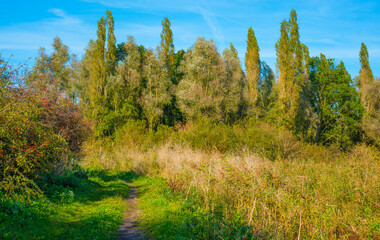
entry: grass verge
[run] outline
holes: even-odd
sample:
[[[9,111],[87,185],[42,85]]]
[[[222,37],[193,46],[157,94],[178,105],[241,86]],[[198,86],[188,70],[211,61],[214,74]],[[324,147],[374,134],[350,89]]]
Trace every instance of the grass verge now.
[[[128,196],[129,188],[120,178],[123,177],[128,177],[128,174],[118,174],[108,171],[97,171],[94,170],[80,173],[66,172],[64,175],[44,180],[50,184],[42,186],[45,194],[42,198],[26,203],[22,203],[10,200],[3,200],[0,205],[1,209],[0,214],[0,239],[93,239],[115,239],[117,228],[123,223],[122,219],[123,213],[126,208],[124,198]]]

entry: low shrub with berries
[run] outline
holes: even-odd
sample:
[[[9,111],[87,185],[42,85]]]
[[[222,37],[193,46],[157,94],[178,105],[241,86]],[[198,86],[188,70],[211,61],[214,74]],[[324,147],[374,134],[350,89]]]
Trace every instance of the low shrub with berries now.
[[[55,97],[47,96],[40,92],[18,88],[18,89],[9,89],[10,94],[7,95],[6,103],[1,108],[2,113],[0,116],[0,184],[2,192],[6,196],[14,197],[29,198],[33,195],[38,195],[40,191],[35,182],[40,177],[48,172],[58,173],[69,166],[77,156],[79,152],[81,144],[84,140],[88,130],[87,125],[80,114],[78,109],[73,102],[62,97],[56,96]]]

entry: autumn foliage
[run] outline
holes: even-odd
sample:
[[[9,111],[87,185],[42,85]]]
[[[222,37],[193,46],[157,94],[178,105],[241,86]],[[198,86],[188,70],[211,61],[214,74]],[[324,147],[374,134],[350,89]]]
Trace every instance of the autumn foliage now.
[[[39,189],[35,183],[43,174],[50,172],[59,172],[66,167],[68,167],[79,153],[80,147],[88,131],[88,127],[78,109],[71,100],[68,100],[58,93],[52,94],[47,91],[38,91],[30,87],[26,88],[22,87],[18,88],[11,86],[12,81],[7,83],[9,84],[2,89],[4,93],[1,98],[0,133],[0,182],[1,190],[5,196],[15,196],[28,198],[38,193]]]

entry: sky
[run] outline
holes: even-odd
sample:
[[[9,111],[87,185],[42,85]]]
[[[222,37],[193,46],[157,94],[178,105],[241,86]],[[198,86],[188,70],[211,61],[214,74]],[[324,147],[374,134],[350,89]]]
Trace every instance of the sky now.
[[[40,47],[45,47],[49,53],[52,49],[51,44],[55,36],[59,36],[65,45],[69,46],[70,52],[82,57],[90,39],[96,39],[97,22],[101,16],[105,16],[107,8],[112,11],[115,23],[115,33],[118,43],[126,41],[128,35],[134,36],[138,44],[154,48],[160,43],[161,22],[165,16],[170,20],[174,38],[174,43],[176,50],[187,49],[191,47],[199,36],[214,40],[220,52],[232,42],[237,50],[243,65],[246,48],[247,31],[250,26],[253,28],[260,48],[260,59],[266,61],[275,71],[276,54],[274,46],[280,35],[280,24],[284,19],[288,19],[291,9],[295,9],[298,15],[298,21],[300,33],[300,39],[309,49],[311,56],[319,56],[321,52],[329,58],[334,58],[337,62],[342,61],[353,78],[358,75],[360,69],[359,54],[361,42],[367,45],[369,55],[370,65],[375,76],[380,78],[380,1],[352,0],[290,0],[286,1],[264,0],[117,0],[15,0],[2,2],[0,13],[2,17],[0,24],[0,54],[12,63],[25,63],[32,67]]]

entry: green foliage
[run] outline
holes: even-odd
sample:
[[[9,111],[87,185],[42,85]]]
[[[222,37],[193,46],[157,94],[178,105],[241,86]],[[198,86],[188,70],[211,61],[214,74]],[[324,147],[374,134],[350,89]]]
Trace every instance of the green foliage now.
[[[44,106],[44,100],[37,96],[27,93],[24,96],[20,95],[16,95],[9,101],[13,108],[9,108],[2,109],[3,113],[0,117],[0,136],[1,162],[0,171],[1,189],[7,197],[16,194],[29,198],[32,193],[27,189],[36,187],[32,180],[36,179],[41,172],[44,172],[63,164],[70,158],[70,152],[67,142],[63,137],[56,134],[53,129],[44,125],[39,119],[43,116],[42,111],[47,110]]]
[[[347,149],[353,142],[358,141],[358,128],[363,112],[363,108],[360,104],[358,96],[355,89],[352,85],[352,81],[342,62],[337,66],[335,66],[332,59],[327,59],[322,53],[320,58],[316,57],[312,58],[310,65],[310,78],[311,90],[313,93],[311,100],[314,110],[318,115],[319,123],[315,141],[327,144],[336,144],[339,148]]]
[[[368,144],[379,147],[380,95],[379,81],[374,80],[369,64],[367,47],[362,43],[360,54],[361,69],[360,76],[361,100],[368,113],[363,116],[364,111],[353,83],[343,64],[336,65],[323,55],[310,59],[308,49],[300,40],[296,11],[292,10],[289,20],[281,23],[281,36],[276,45],[279,78],[276,85],[274,73],[265,62],[260,62],[258,45],[252,27],[247,32],[246,74],[242,70],[236,49],[232,44],[220,54],[214,42],[200,37],[189,50],[175,53],[172,29],[167,17],[162,22],[161,42],[156,51],[137,45],[133,37],[129,36],[127,42],[116,45],[112,12],[108,9],[106,18],[99,19],[96,40],[90,41],[84,58],[79,62],[57,36],[53,43],[53,52],[50,56],[41,48],[34,67],[27,75],[22,87],[14,87],[15,83],[20,81],[17,71],[0,57],[0,239],[112,239],[117,226],[122,223],[123,200],[128,188],[119,178],[131,180],[136,177],[134,173],[117,174],[101,170],[74,170],[73,162],[83,155],[81,146],[88,133],[88,125],[77,105],[81,107],[93,123],[94,137],[86,145],[86,158],[83,164],[101,169],[123,169],[165,177],[138,178],[136,182],[142,190],[141,200],[144,222],[141,226],[153,237],[159,239],[226,239],[311,238],[317,236],[323,238],[377,238],[379,229],[376,185],[378,178],[378,151],[369,147],[353,145],[363,139]]]
[[[112,110],[106,109],[98,109],[98,112],[96,112],[96,124],[94,130],[95,136],[109,136],[116,132],[117,129],[121,127],[130,119],[135,119],[138,115],[137,108],[129,101],[127,101],[122,104],[122,108],[117,110],[117,112]]]
[[[184,144],[188,144],[194,149],[201,149],[207,151],[211,151],[216,150],[222,153],[238,153],[245,149],[256,153],[271,160],[286,159],[293,157],[298,154],[303,145],[296,138],[293,134],[285,130],[277,128],[264,122],[258,121],[252,118],[241,121],[232,126],[221,124],[212,123],[205,119],[186,127],[186,128],[178,133],[179,141]]]

